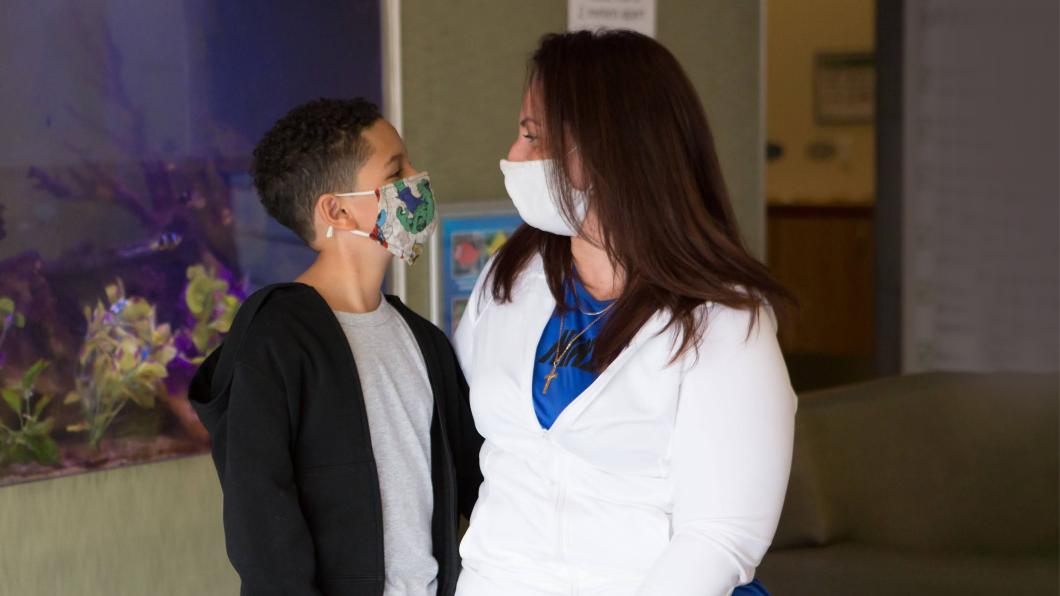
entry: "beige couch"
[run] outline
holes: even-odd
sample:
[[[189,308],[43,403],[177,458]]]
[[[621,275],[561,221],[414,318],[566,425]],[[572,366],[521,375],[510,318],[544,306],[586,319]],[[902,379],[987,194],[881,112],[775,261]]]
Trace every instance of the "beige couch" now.
[[[890,378],[806,394],[800,398],[793,469],[788,494],[774,546],[757,573],[770,592],[783,596],[846,594],[862,596],[917,594],[1058,594],[1058,375],[933,373]]]

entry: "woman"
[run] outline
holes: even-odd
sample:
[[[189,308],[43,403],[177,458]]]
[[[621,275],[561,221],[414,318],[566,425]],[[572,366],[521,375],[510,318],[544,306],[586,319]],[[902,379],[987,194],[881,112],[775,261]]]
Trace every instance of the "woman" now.
[[[757,583],[746,586],[773,538],[790,468],[795,400],[778,346],[770,304],[786,301],[787,294],[741,244],[704,113],[693,88],[672,54],[650,38],[630,32],[576,33],[546,36],[532,57],[516,140],[501,167],[508,192],[526,223],[511,237],[479,281],[456,333],[457,350],[469,381],[475,422],[485,441],[480,458],[485,479],[461,549],[464,565],[458,596],[623,595],[681,596],[764,593]]]

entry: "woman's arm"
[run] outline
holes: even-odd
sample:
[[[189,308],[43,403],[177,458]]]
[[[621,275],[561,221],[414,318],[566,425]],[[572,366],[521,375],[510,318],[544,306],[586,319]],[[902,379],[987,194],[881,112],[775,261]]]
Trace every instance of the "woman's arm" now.
[[[718,307],[712,314],[698,358],[683,379],[671,449],[673,493],[673,533],[670,544],[638,591],[639,596],[721,596],[730,594],[734,587],[749,582],[774,537],[787,486],[792,452],[796,401],[776,338],[775,322],[767,310],[760,311],[759,322],[747,337],[750,313]]]
[[[442,332],[438,331],[436,336],[438,349],[442,357],[443,367],[447,372],[445,386],[448,392],[448,399],[455,403],[455,410],[448,411],[456,414],[455,419],[449,419],[448,424],[451,429],[450,444],[453,454],[457,477],[458,512],[469,520],[477,499],[479,490],[483,479],[479,464],[479,456],[483,441],[476,428],[469,402],[469,388],[454,350],[449,340]]]
[[[491,298],[486,282],[493,264],[493,259],[491,258],[481,272],[470,295],[464,311],[453,337],[453,344],[466,380],[469,385],[473,382],[471,365],[472,365],[474,330],[477,324],[480,314]],[[486,295],[482,296],[485,290]]]
[[[460,397],[460,436],[457,450],[458,468],[458,489],[460,513],[469,519],[473,510],[483,478],[479,465],[479,457],[483,440],[476,428],[470,406],[469,385],[471,381],[473,344],[474,329],[477,323],[480,311],[480,297],[489,264],[477,280],[453,338],[453,347],[456,357],[457,374]]]

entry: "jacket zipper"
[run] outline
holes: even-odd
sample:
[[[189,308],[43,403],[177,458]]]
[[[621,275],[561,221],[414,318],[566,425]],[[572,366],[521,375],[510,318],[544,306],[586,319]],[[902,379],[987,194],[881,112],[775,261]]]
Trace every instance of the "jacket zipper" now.
[[[557,556],[567,575],[571,596],[577,596],[579,592],[578,577],[568,564],[567,557],[567,537],[569,532],[568,519],[565,513],[568,491],[569,462],[550,438],[553,426],[548,429],[544,429],[541,435],[542,439],[548,443],[551,456],[556,459],[554,470],[556,477],[556,497],[554,503],[554,514],[556,518],[556,540]]]

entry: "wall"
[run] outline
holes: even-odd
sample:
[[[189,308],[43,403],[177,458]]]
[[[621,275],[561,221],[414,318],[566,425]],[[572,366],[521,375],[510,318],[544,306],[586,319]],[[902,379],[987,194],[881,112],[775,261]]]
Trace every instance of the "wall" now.
[[[813,86],[813,67],[815,52],[873,51],[874,46],[874,0],[817,0],[810,2],[791,0],[768,1],[767,26],[767,130],[769,141],[783,145],[784,156],[768,163],[766,174],[766,196],[769,202],[784,203],[873,202],[875,190],[875,133],[873,124],[819,125],[814,122]],[[832,141],[837,147],[837,157],[826,161],[813,161],[807,155],[807,144],[815,141]]]
[[[0,488],[0,545],[4,545],[0,565],[4,594],[67,596],[169,596],[238,594],[238,579],[225,554],[221,515],[221,491],[209,455],[176,460],[85,474]]]
[[[543,33],[566,30],[566,1],[477,0],[454,3],[408,0],[401,5],[404,133],[410,154],[416,166],[429,170],[442,204],[506,199],[498,163],[514,139],[527,58]],[[722,164],[747,242],[761,256],[764,248],[764,210],[761,155],[764,142],[761,128],[760,37],[761,6],[759,2],[722,0],[670,0],[658,3],[657,38],[675,53],[699,91],[713,126]],[[429,255],[408,271],[408,303],[420,312],[429,313]]]
[[[1057,224],[1060,213],[1057,167],[1060,157],[1057,133],[1060,98],[1056,25],[1060,8],[1055,0],[1025,1],[1004,14],[1004,26],[999,26],[997,4],[986,0],[942,0],[905,6],[903,97],[901,228],[895,231],[902,239],[902,364],[904,373],[930,370],[1017,371],[1057,371],[1060,354],[1058,341],[1060,269]]]

